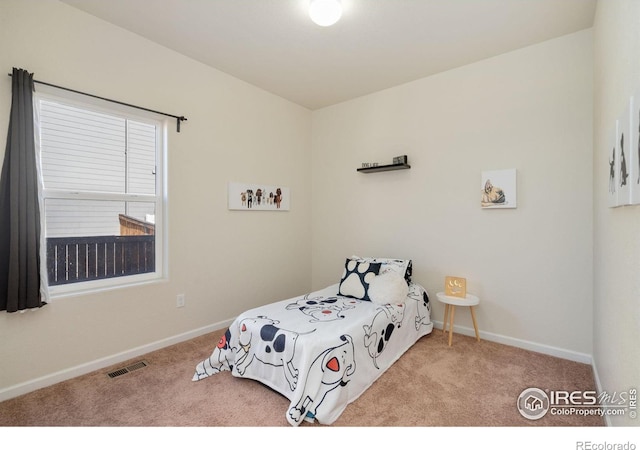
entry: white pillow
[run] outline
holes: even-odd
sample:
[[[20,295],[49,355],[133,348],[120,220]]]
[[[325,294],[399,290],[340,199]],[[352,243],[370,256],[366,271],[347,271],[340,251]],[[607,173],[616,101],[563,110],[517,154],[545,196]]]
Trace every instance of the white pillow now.
[[[382,305],[390,303],[404,303],[408,294],[409,290],[408,286],[404,278],[396,272],[388,271],[376,276],[369,284],[368,295],[371,301],[374,303]]]

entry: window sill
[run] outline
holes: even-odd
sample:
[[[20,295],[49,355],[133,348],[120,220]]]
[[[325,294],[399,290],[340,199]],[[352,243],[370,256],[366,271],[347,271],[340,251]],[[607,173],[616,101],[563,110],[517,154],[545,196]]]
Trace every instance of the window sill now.
[[[78,286],[78,283],[65,285],[53,286],[48,289],[47,301],[57,300],[70,297],[87,296],[120,289],[133,288],[168,282],[166,277],[157,276],[154,274],[147,274],[143,275],[127,277],[136,279],[125,282],[113,283],[114,279],[92,281],[80,283],[84,286]]]

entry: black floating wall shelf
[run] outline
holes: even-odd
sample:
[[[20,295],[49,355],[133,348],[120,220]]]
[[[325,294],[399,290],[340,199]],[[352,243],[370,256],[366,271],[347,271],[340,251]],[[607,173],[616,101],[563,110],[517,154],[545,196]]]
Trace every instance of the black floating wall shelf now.
[[[411,168],[410,164],[402,163],[401,164],[379,165],[380,166],[358,168],[357,170],[358,172],[367,173],[380,172],[398,170],[407,169]]]

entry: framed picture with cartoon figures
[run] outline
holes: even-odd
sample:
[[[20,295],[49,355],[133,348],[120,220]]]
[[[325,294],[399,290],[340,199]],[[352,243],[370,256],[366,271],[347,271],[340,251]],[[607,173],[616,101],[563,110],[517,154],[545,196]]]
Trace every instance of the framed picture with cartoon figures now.
[[[481,207],[484,209],[517,208],[516,175],[516,169],[507,169],[505,170],[497,170],[483,171],[481,178]]]
[[[289,188],[277,185],[269,185],[254,183],[246,183],[228,182],[228,210],[256,211],[288,211],[290,208],[290,199],[291,197]]]

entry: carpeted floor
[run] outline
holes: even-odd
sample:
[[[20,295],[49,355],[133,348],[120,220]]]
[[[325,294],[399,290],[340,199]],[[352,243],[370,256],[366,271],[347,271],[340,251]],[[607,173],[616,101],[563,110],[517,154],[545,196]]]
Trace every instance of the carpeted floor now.
[[[516,407],[517,398],[525,388],[535,387],[544,390],[596,390],[591,366],[486,341],[477,342],[472,338],[456,334],[451,348],[439,329],[432,334],[421,339],[359,398],[351,404],[333,425],[337,427],[394,426],[416,427],[437,426],[495,427],[500,426],[543,426],[588,427],[605,425],[601,417],[593,416],[565,415],[547,415],[536,421],[523,418]],[[255,381],[235,378],[227,371],[197,382],[191,381],[196,364],[208,356],[223,332],[219,331],[147,354],[141,357],[0,403],[0,426],[28,427],[83,426],[174,427],[249,426],[289,427],[285,417],[289,402],[286,398]],[[140,360],[146,361],[148,366],[115,378],[108,378],[107,373]],[[301,427],[314,427],[306,422]]]

